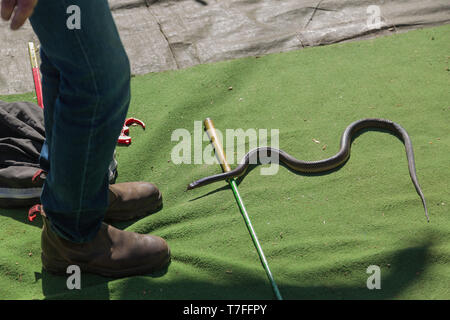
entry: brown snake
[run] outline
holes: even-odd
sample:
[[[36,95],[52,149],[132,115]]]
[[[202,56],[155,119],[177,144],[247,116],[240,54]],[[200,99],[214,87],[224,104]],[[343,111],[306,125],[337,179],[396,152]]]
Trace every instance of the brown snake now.
[[[356,133],[364,129],[382,129],[392,133],[401,139],[405,146],[410,176],[416,190],[422,201],[427,221],[429,221],[428,212],[424,195],[417,180],[413,149],[411,140],[405,129],[398,124],[389,120],[374,118],[368,118],[355,121],[348,126],[342,135],[340,143],[340,149],[337,154],[329,158],[317,161],[305,161],[299,160],[292,156],[282,150],[269,147],[259,147],[248,152],[244,157],[236,168],[227,172],[206,177],[198,180],[188,185],[188,190],[200,187],[215,182],[238,177],[244,175],[250,163],[250,159],[260,159],[260,154],[270,157],[277,156],[280,161],[296,172],[309,173],[316,173],[329,171],[344,164],[349,159],[352,139]]]

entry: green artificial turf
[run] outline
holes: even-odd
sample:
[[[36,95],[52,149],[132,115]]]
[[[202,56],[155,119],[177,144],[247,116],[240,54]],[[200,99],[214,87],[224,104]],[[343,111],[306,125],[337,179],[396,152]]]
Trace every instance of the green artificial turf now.
[[[317,160],[336,154],[343,130],[354,120],[369,117],[387,118],[400,124],[409,132],[415,150],[417,174],[428,203],[431,222],[427,224],[421,202],[410,180],[403,143],[392,135],[377,131],[366,132],[353,141],[351,157],[344,167],[329,174],[311,176],[295,174],[281,166],[276,175],[263,176],[257,166],[239,183],[239,189],[281,293],[285,299],[450,299],[450,197],[449,192],[450,170],[450,83],[449,79],[450,25],[374,39],[197,66],[189,69],[132,77],[132,101],[128,115],[144,120],[148,129],[131,128],[132,146],[118,148],[119,182],[141,180],[156,182],[163,194],[164,206],[161,211],[144,219],[115,225],[127,230],[158,235],[167,239],[172,251],[172,263],[164,273],[118,279],[82,274],[81,290],[67,290],[65,277],[52,275],[42,270],[40,258],[40,218],[31,223],[26,220],[27,210],[0,210],[0,299],[273,299],[272,291],[227,182],[220,182],[187,192],[187,184],[202,177],[221,172],[218,164],[173,164],[171,152],[178,142],[170,140],[173,130],[185,128],[193,135],[195,122],[211,117],[218,129],[279,129],[279,148],[303,160]],[[381,290],[368,290],[366,268],[375,264],[381,269]],[[33,100],[34,94],[0,97],[5,101]],[[210,144],[204,140],[202,149]]]

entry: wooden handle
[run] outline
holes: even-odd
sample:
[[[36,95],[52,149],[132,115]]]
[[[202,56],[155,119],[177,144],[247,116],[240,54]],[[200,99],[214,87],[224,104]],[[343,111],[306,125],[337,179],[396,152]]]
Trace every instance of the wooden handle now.
[[[205,129],[210,139],[215,151],[215,154],[220,163],[223,170],[225,172],[231,171],[231,169],[226,159],[226,156],[222,145],[217,135],[215,127],[213,121],[209,118],[205,118],[204,123]]]
[[[28,42],[28,48],[31,65],[33,69],[36,68],[38,68],[37,56],[36,55],[36,50],[33,42]]]

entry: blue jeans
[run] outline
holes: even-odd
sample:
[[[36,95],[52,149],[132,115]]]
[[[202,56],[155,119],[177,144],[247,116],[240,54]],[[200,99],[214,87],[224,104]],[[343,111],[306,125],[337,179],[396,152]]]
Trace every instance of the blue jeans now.
[[[46,140],[41,153],[41,165],[48,173],[41,196],[41,202],[55,232],[62,237],[70,241],[79,243],[91,241],[98,232],[108,205],[108,168],[129,107],[130,97],[130,64],[111,14],[107,0],[40,0],[29,20],[41,44],[41,62]],[[67,10],[70,5],[78,5],[80,16],[80,28],[69,28],[67,21],[73,22],[73,12]]]

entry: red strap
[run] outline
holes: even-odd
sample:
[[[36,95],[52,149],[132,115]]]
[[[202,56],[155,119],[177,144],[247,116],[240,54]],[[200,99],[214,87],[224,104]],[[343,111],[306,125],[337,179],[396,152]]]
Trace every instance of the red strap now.
[[[122,136],[119,136],[118,140],[118,144],[121,145],[127,145],[127,146],[131,144],[131,137],[124,135],[120,135]]]
[[[36,214],[41,212],[41,206],[42,205],[38,204],[30,208],[28,214],[28,219],[31,223],[36,217],[38,215]]]
[[[41,179],[41,175],[47,173],[44,170],[40,169],[33,175],[32,179],[32,183],[37,183],[38,179]]]

